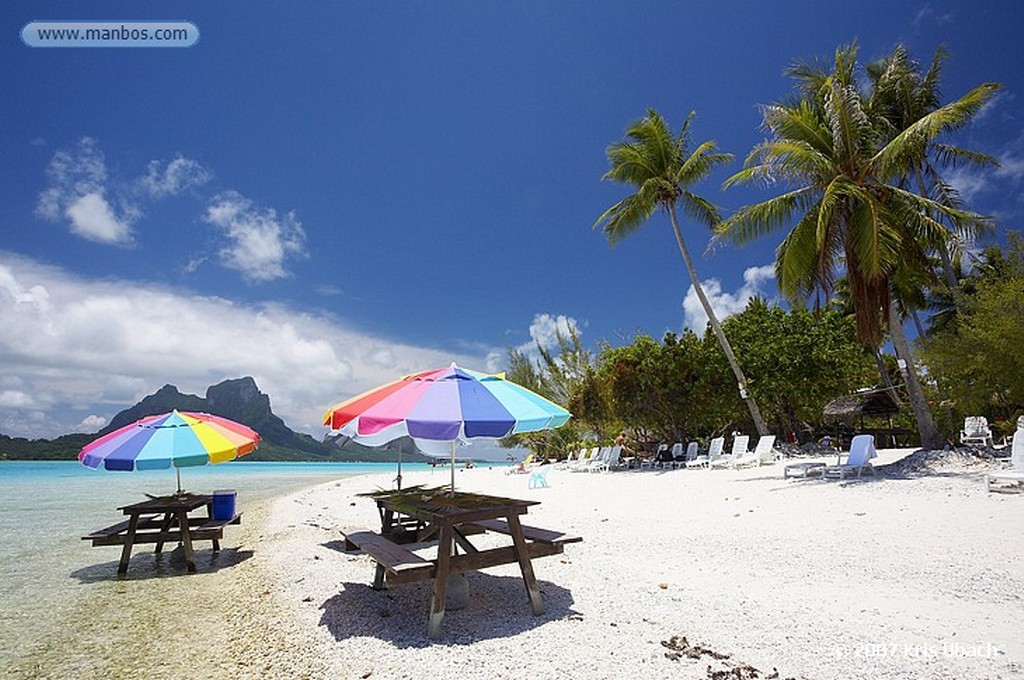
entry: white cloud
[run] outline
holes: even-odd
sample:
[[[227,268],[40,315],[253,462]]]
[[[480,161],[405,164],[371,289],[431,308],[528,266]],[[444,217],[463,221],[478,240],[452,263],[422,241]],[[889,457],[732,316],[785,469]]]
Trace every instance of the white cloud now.
[[[567,339],[570,329],[579,331],[576,319],[562,315],[553,315],[546,313],[537,313],[534,317],[529,327],[530,340],[520,345],[515,349],[530,358],[536,360],[540,358],[538,346],[546,350],[550,350],[558,345],[557,335],[560,334]],[[488,363],[500,366],[505,357],[489,356]]]
[[[0,432],[13,436],[48,437],[92,427],[170,382],[186,393],[205,394],[206,387],[226,379],[252,375],[262,391],[270,395],[273,409],[294,429],[320,435],[322,413],[332,404],[402,375],[455,362],[470,367],[480,367],[485,355],[465,355],[403,344],[347,328],[343,322],[326,316],[299,313],[277,304],[251,306],[137,282],[81,279],[62,270],[0,250],[0,392]]]
[[[286,259],[305,256],[305,232],[292,211],[280,218],[273,208],[260,209],[250,200],[233,190],[217,195],[208,205],[205,218],[207,222],[221,229],[229,240],[229,245],[219,251],[221,261],[224,266],[241,272],[245,278],[251,281],[267,281],[288,276],[285,266]]]
[[[172,161],[163,166],[160,161],[154,160],[149,163],[146,174],[139,180],[139,184],[146,193],[155,198],[178,195],[190,188],[203,185],[212,179],[212,173],[195,160],[185,158],[179,155]]]
[[[127,245],[132,243],[132,224],[139,216],[138,208],[127,202],[123,202],[119,210],[115,209],[107,195],[107,171],[104,157],[95,140],[84,136],[75,148],[58,150],[46,170],[51,185],[40,193],[35,213],[41,218],[53,222],[59,221],[63,217],[68,221],[71,232],[85,239],[106,244]]]
[[[963,167],[952,169],[946,173],[945,180],[957,191],[964,202],[969,203],[978,195],[993,188],[991,183],[984,175],[984,171]]]
[[[767,297],[769,287],[764,284],[774,280],[774,265],[766,265],[746,269],[743,276],[745,282],[735,293],[724,291],[718,279],[713,278],[700,282],[711,307],[720,322],[729,316],[742,312],[753,297]],[[709,322],[692,283],[683,302],[684,314],[684,326],[702,334]]]
[[[97,431],[103,427],[109,422],[107,418],[95,415],[89,415],[80,422],[77,427],[76,430],[83,432],[92,432]]]

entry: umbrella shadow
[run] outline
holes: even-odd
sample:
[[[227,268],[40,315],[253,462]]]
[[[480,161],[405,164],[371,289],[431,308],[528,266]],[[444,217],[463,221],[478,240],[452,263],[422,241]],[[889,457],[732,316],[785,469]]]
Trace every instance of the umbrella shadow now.
[[[469,602],[464,608],[446,611],[442,627],[441,643],[461,645],[483,640],[508,637],[578,613],[571,606],[574,601],[569,590],[547,581],[537,580],[545,605],[545,613],[538,616],[532,614],[521,575],[499,576],[478,572],[466,572],[470,595]],[[432,580],[420,583],[404,584],[376,592],[368,584],[344,582],[342,591],[325,601],[320,607],[323,612],[320,621],[338,641],[366,636],[388,641],[400,648],[429,647],[433,642],[428,638],[427,627],[432,589]]]
[[[73,571],[70,575],[81,583],[93,583],[112,580],[127,581],[134,581],[191,576],[185,566],[183,549],[179,547],[162,553],[144,552],[133,554],[126,575],[117,575],[119,560],[110,561],[87,566]],[[214,572],[233,567],[252,557],[253,551],[230,547],[215,553],[210,549],[194,551],[194,562],[198,573]]]

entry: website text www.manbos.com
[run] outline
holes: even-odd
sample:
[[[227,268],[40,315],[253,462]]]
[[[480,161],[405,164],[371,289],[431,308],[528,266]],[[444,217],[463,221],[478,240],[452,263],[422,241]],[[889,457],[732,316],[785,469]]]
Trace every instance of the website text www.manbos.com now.
[[[22,42],[31,47],[186,47],[195,44],[199,37],[198,28],[190,22],[178,21],[154,22],[116,21],[108,22],[34,21],[26,25],[21,32]]]

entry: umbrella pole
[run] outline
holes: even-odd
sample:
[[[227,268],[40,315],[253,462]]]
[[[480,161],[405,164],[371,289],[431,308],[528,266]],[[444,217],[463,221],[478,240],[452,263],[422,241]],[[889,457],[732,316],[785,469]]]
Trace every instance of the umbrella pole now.
[[[451,476],[451,495],[454,496],[455,490],[455,446],[456,448],[455,440],[451,440],[451,456],[450,460]]]
[[[177,490],[176,494],[180,496],[183,492],[181,487],[180,474],[180,469],[175,465],[177,485]]]
[[[401,491],[402,485],[401,465],[402,463],[402,449],[401,442],[399,442],[398,451],[398,467],[396,480],[397,484],[397,490]]]

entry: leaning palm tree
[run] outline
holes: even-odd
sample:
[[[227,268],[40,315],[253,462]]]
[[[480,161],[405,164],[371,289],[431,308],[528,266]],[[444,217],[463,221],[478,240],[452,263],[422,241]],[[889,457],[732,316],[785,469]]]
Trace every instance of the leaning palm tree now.
[[[927,70],[923,71],[921,64],[912,59],[903,45],[897,45],[889,56],[867,65],[866,70],[872,86],[871,106],[878,114],[878,121],[888,123],[891,134],[897,134],[941,106],[940,83],[942,68],[948,57],[948,53],[944,46],[938,47]],[[950,207],[959,208],[962,204],[959,194],[941,175],[940,168],[967,165],[979,167],[998,167],[998,162],[986,154],[952,145],[944,140],[934,140],[920,147],[921,156],[907,163],[906,172],[900,184],[906,189],[912,177],[917,192]],[[958,311],[964,309],[964,299],[959,287],[952,255],[958,255],[964,242],[972,242],[990,230],[990,223],[969,222],[948,225],[956,237],[950,240],[950,247],[938,250],[946,285]]]
[[[995,92],[995,84],[983,84],[951,103],[925,114],[901,130],[891,131],[888,122],[872,109],[871,92],[863,93],[857,80],[856,44],[837,49],[833,70],[824,77],[802,77],[810,72],[801,65],[791,71],[801,82],[799,101],[765,106],[762,117],[771,137],[750,151],[743,170],[726,180],[726,187],[739,183],[783,181],[795,187],[790,192],[741,209],[718,227],[718,235],[741,244],[768,233],[793,225],[776,252],[776,275],[781,292],[792,300],[804,299],[816,290],[830,291],[837,275],[845,270],[854,308],[858,336],[869,346],[878,347],[887,328],[899,355],[923,447],[940,448],[944,442],[936,426],[915,371],[896,306],[894,285],[913,270],[924,271],[928,264],[928,252],[948,247],[951,237],[947,224],[984,223],[983,216],[917,194],[903,187],[902,180],[938,135],[964,125]]]
[[[607,150],[610,168],[602,178],[636,187],[636,192],[611,206],[595,221],[594,228],[600,227],[612,246],[634,233],[649,219],[656,209],[661,208],[669,217],[678,246],[693,283],[694,289],[738,383],[740,396],[745,400],[755,427],[761,436],[769,433],[756,402],[748,389],[748,384],[719,321],[706,296],[683,238],[676,213],[677,204],[690,217],[713,228],[721,220],[718,207],[689,190],[689,186],[707,177],[716,165],[730,161],[732,154],[716,152],[717,144],[713,141],[706,141],[690,151],[690,124],[695,114],[690,112],[678,135],[673,135],[664,120],[655,109],[649,108],[645,117],[627,128],[625,141],[613,143]]]

